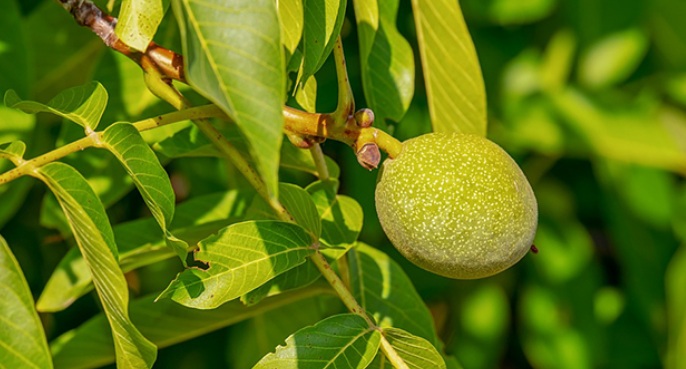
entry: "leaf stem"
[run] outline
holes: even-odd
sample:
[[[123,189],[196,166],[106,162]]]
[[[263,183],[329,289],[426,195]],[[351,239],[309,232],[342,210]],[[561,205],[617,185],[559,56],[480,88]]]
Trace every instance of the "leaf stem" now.
[[[15,168],[0,175],[0,185],[8,183],[23,176],[30,174],[38,168],[51,162],[56,161],[75,152],[81,151],[87,148],[99,145],[99,138],[102,132],[95,132],[85,137],[80,139],[46,153],[33,159],[24,161]],[[171,124],[195,118],[220,117],[226,117],[224,113],[215,105],[206,105],[157,116],[133,123],[133,126],[139,131],[144,131]]]
[[[343,48],[340,34],[336,39],[333,51],[338,82],[338,102],[336,110],[333,114],[337,123],[343,125],[347,122],[348,118],[352,116],[355,108],[354,97],[349,81]]]
[[[330,177],[326,163],[325,157],[321,148],[320,144],[316,143],[309,149],[313,158],[318,174],[319,179],[322,181],[329,181]]]

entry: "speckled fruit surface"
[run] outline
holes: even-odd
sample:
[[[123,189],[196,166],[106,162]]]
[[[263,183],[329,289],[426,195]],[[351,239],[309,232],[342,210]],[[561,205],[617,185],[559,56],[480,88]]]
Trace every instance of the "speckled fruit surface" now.
[[[401,154],[394,159],[387,159],[381,168],[375,194],[377,213],[387,235],[396,248],[409,260],[428,271],[451,278],[472,279],[487,277],[505,270],[520,260],[530,248],[536,231],[538,215],[537,203],[529,182],[513,159],[499,146],[484,138],[475,135],[431,133],[404,142]]]

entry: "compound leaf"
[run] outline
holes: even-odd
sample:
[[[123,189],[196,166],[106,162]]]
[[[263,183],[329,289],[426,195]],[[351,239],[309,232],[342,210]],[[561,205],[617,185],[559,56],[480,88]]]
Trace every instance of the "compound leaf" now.
[[[175,195],[169,177],[152,150],[145,142],[136,128],[128,123],[115,123],[107,128],[102,135],[101,140],[105,148],[109,150],[121,163],[131,178],[141,194],[152,215],[164,233],[167,245],[178,254],[185,267],[188,244],[174,236],[168,229],[174,215],[175,207]]]
[[[0,362],[3,367],[10,368],[53,368],[52,361],[42,324],[34,307],[34,302],[28,284],[18,263],[4,239],[0,236],[0,285],[3,297],[0,301]]]
[[[300,330],[286,339],[286,347],[277,347],[276,352],[266,356],[252,369],[293,369],[302,368],[315,369],[336,368],[363,369],[367,367],[374,358],[380,345],[381,333],[370,328],[365,319],[355,314],[342,314],[325,319],[314,325]]]
[[[16,164],[22,160],[26,149],[26,145],[20,141],[13,142],[0,144],[0,158],[4,158],[9,160]]]
[[[242,0],[229,2],[217,0],[201,1],[175,0],[173,4],[180,28],[182,38],[187,77],[191,86],[222,108],[237,124],[245,136],[257,171],[263,179],[272,198],[277,198],[279,150],[282,142],[283,117],[282,112],[285,87],[284,57],[280,39],[280,29],[276,4],[274,0]]]
[[[476,134],[482,136],[486,136],[486,99],[483,79],[475,48],[466,25],[458,2],[451,0],[412,0],[413,9],[424,76],[430,115],[434,131],[439,132],[458,132]]]
[[[63,163],[53,162],[39,168],[34,175],[45,183],[57,198],[71,226],[76,241],[93,278],[94,283],[113,332],[117,361],[121,367],[134,368],[151,368],[156,358],[157,352],[156,347],[142,335],[130,321],[128,313],[128,289],[126,281],[117,261],[118,257],[112,229],[102,204],[84,178],[73,168]]]
[[[305,262],[306,258],[312,251],[312,236],[299,226],[294,224],[276,221],[250,221],[231,225],[221,230],[218,235],[212,236],[199,243],[199,251],[195,253],[196,260],[209,264],[208,269],[190,268],[181,273],[159,297],[168,297],[185,306],[201,309],[213,309],[256,288],[280,274]]]
[[[5,95],[4,101],[6,106],[18,109],[30,114],[35,114],[41,112],[49,112],[73,121],[83,127],[87,134],[93,132],[97,127],[104,112],[108,99],[108,94],[104,87],[98,82],[94,81],[85,85],[71,88],[63,91],[46,104],[21,99],[14,90],[8,90]]]

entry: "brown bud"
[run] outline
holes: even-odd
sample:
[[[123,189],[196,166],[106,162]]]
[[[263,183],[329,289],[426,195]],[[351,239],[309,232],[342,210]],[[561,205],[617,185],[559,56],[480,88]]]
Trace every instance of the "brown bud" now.
[[[365,108],[357,111],[354,116],[358,126],[365,128],[372,126],[374,122],[375,118],[374,114],[372,110],[367,108]]]
[[[366,143],[357,153],[357,158],[359,163],[365,168],[369,170],[376,169],[380,163],[381,159],[381,155],[378,146],[374,143]]]

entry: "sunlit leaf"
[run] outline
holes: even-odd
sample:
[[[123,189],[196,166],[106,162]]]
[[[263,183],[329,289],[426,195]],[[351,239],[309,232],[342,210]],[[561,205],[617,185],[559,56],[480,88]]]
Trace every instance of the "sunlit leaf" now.
[[[318,213],[318,210],[309,194],[299,186],[287,183],[279,183],[279,200],[289,212],[297,224],[298,224],[311,234],[314,240],[318,239],[321,233],[321,224]],[[248,214],[251,219],[258,220],[277,220],[279,219],[274,212],[273,208],[266,203],[262,198],[256,196],[253,201]]]
[[[44,182],[56,196],[72,228],[76,241],[93,277],[94,284],[113,331],[114,340],[118,363],[123,367],[138,368],[151,368],[156,358],[157,352],[156,347],[145,338],[128,319],[128,289],[126,281],[117,261],[117,251],[111,227],[103,206],[83,177],[70,166],[57,162],[53,162],[38,169],[35,175]]]
[[[102,143],[122,164],[141,194],[152,215],[157,221],[164,234],[167,245],[176,252],[185,266],[188,244],[174,236],[168,229],[174,215],[175,205],[175,195],[169,177],[152,150],[144,141],[137,129],[129,123],[117,123],[108,127],[101,136]]]
[[[391,327],[384,329],[384,336],[395,350],[398,355],[409,369],[424,369],[426,368],[445,369],[446,365],[443,359],[436,349],[431,343],[422,338],[413,335],[401,329]],[[374,361],[367,367],[370,369],[393,369],[394,367],[382,353],[378,353]]]
[[[176,215],[170,227],[171,231],[190,243],[194,244],[225,227],[242,219],[252,197],[252,193],[234,190],[192,198],[178,205]],[[148,217],[116,225],[113,229],[120,256],[120,267],[126,272],[170,258],[177,255],[168,248],[162,234],[149,231],[158,226],[156,220]],[[60,311],[68,307],[77,299],[93,289],[92,279],[87,266],[78,250],[72,249],[63,257],[46,284],[36,306],[40,312],[53,312]]]
[[[412,0],[415,21],[431,119],[435,132],[459,132],[476,134],[482,136],[486,135],[487,116],[485,90],[481,69],[471,37],[467,28],[458,2],[451,0]]]
[[[160,296],[160,298],[168,297],[185,306],[201,309],[210,309],[215,308],[252,290],[280,274],[305,262],[306,257],[312,252],[312,238],[305,230],[294,224],[275,221],[250,221],[232,225],[220,231],[218,235],[209,237],[199,243],[199,250],[195,254],[195,259],[208,264],[208,269],[190,268],[181,273]]]
[[[151,295],[134,300],[131,305],[131,319],[141,331],[158,347],[162,348],[177,344],[273,310],[281,308],[291,303],[331,291],[324,287],[313,287],[289,294],[268,299],[258,306],[246,307],[238,301],[233,301],[212,310],[200,310],[187,308],[169,300],[161,300],[154,303],[155,296]],[[115,356],[112,339],[104,314],[99,314],[74,330],[66,332],[50,343],[56,369],[86,369],[97,368],[114,362]]]
[[[579,66],[579,78],[585,85],[596,88],[609,86],[623,81],[635,71],[645,55],[649,45],[647,36],[639,29],[630,29],[610,35],[599,41],[583,53]]]
[[[3,297],[0,301],[0,362],[3,368],[53,368],[52,361],[41,322],[35,309],[32,295],[23,273],[15,257],[4,239],[0,236],[0,285]]]
[[[411,282],[400,267],[386,254],[363,243],[359,243],[357,247],[350,251],[350,263],[351,291],[363,308],[372,315],[380,326],[385,328],[392,327],[403,329],[436,344],[438,340],[434,327],[432,316]]]
[[[353,1],[357,25],[360,50],[360,61],[365,98],[369,106],[374,112],[377,119],[389,119],[397,122],[401,120],[408,109],[414,94],[414,56],[410,45],[399,32],[396,26],[399,0],[371,0],[369,1]]]
[[[317,208],[322,224],[321,240],[326,246],[347,249],[355,243],[362,228],[364,215],[361,206],[353,199],[347,196],[337,194],[339,184],[337,180],[331,180],[329,181],[318,181],[309,185],[306,190],[311,196]]]
[[[117,36],[126,44],[139,51],[145,51],[152,40],[164,15],[164,7],[163,0],[123,0],[115,30]]]
[[[278,295],[282,293],[306,287],[317,281],[321,275],[319,271],[309,259],[305,263],[283,273],[254,290],[247,293],[241,297],[241,301],[247,306],[254,305],[260,302],[266,297]]]
[[[281,41],[287,52],[286,57],[286,64],[294,53],[301,40],[304,24],[304,19],[303,0],[277,0],[277,5],[280,23],[281,25]]]
[[[341,30],[345,18],[346,0],[304,0],[304,26],[301,49],[303,54],[301,69],[298,76],[298,80],[302,83],[306,81],[320,69],[333,49],[336,40]]]
[[[277,197],[279,150],[282,141],[283,117],[282,112],[285,87],[284,57],[280,39],[280,29],[275,0],[244,0],[228,2],[216,0],[201,2],[186,0],[174,0],[173,5],[180,27],[184,50],[185,72],[191,86],[222,108],[238,125],[249,143],[249,151],[255,163],[255,168],[263,179],[271,196]]]
[[[253,369],[291,369],[302,368],[306,365],[307,369],[326,368],[335,368],[364,369],[370,364],[379,348],[381,333],[370,328],[366,321],[358,315],[352,314],[344,314],[331,317],[321,321],[313,326],[302,329],[286,339],[286,346],[278,346],[276,352],[264,357]]]
[[[317,83],[315,76],[310,76],[304,83],[302,87],[296,89],[295,98],[299,105],[306,111],[312,113],[316,112]]]
[[[92,82],[85,85],[71,88],[64,91],[56,96],[46,104],[31,101],[23,100],[12,89],[6,92],[4,101],[6,106],[15,108],[31,114],[35,114],[41,112],[47,112],[55,114],[70,120],[82,126],[88,135],[97,128],[107,103],[108,97],[107,90],[98,82]]]
[[[16,164],[23,160],[23,156],[26,150],[26,146],[23,142],[19,141],[13,142],[0,144],[0,158],[4,158],[9,160]]]

